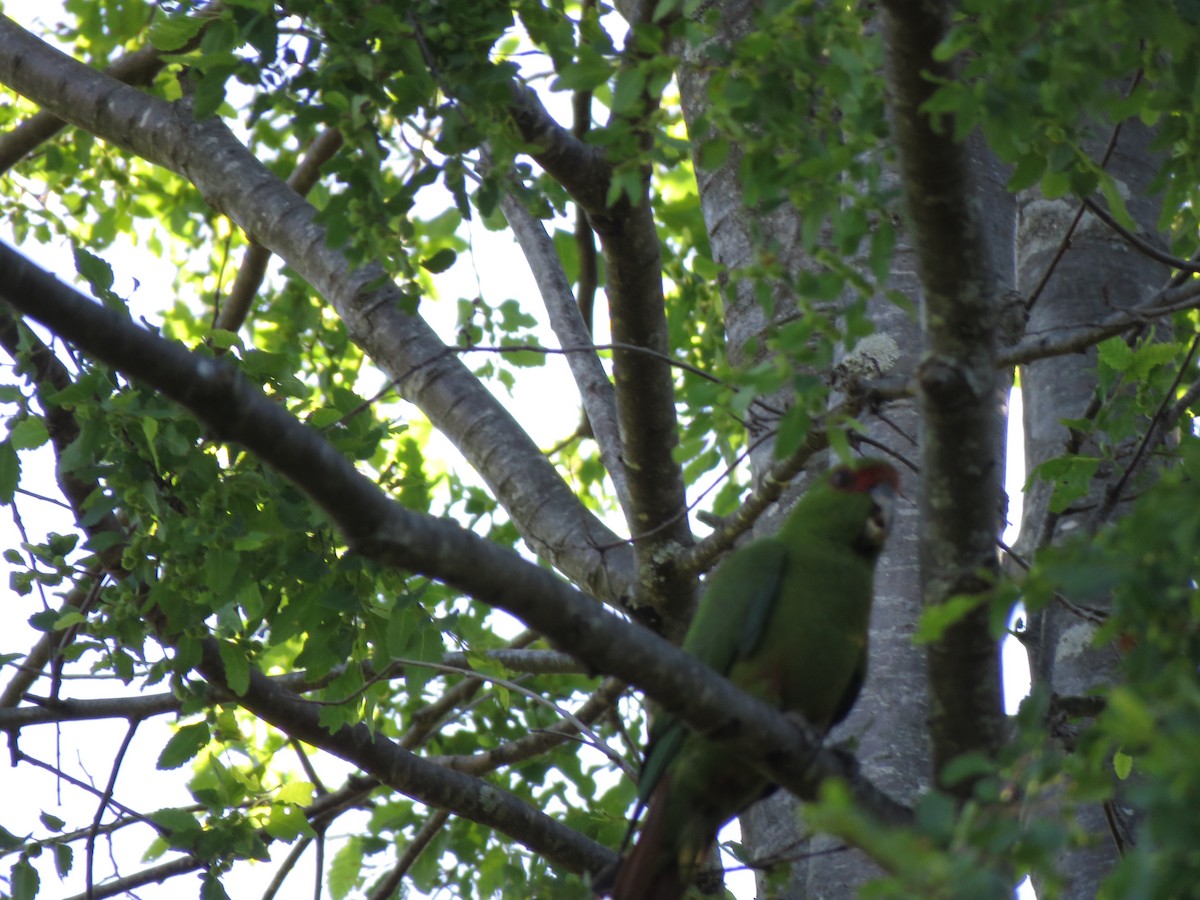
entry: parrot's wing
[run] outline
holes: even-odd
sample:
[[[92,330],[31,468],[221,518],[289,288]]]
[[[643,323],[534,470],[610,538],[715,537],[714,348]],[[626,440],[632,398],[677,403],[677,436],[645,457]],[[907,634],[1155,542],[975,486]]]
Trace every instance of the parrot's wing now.
[[[840,700],[838,706],[829,722],[830,728],[842,722],[849,714],[856,702],[865,680],[866,668],[866,652],[864,646],[859,663],[856,667],[851,680]]]
[[[782,542],[769,538],[750,543],[732,553],[710,577],[682,648],[726,676],[735,661],[752,653],[760,640],[778,596],[787,560],[787,550]],[[663,714],[658,716],[652,728],[639,783],[639,797],[645,802],[676,757],[688,732],[687,726],[671,715]]]
[[[682,647],[725,676],[736,661],[751,656],[761,640],[778,599],[788,560],[787,546],[776,538],[756,540],[732,553],[711,577]]]

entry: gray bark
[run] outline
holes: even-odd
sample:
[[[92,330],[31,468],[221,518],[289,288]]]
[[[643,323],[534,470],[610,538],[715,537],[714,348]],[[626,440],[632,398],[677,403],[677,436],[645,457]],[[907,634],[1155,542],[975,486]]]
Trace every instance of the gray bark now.
[[[1167,268],[1135,251],[1110,228],[1088,212],[1070,230],[1079,206],[1073,199],[1047,200],[1031,192],[1022,198],[1018,246],[1018,264],[1021,294],[1028,296],[1046,279],[1029,312],[1028,334],[1060,332],[1106,319],[1115,311],[1143,304],[1166,284]],[[1096,350],[1041,359],[1022,367],[1026,468],[1068,451],[1094,456],[1104,436],[1097,433],[1081,441],[1061,421],[1087,417],[1096,392]],[[1113,647],[1092,647],[1092,634],[1107,605],[1107,597],[1071,597],[1073,608],[1058,603],[1031,617],[1027,638],[1033,682],[1061,695],[1082,695],[1114,678],[1118,659]],[[1026,490],[1018,552],[1025,556],[1082,528],[1107,487],[1120,476],[1135,447],[1119,446],[1113,464],[1103,464],[1091,486],[1089,496],[1058,516],[1048,509],[1053,486],[1038,479]],[[1160,207],[1147,190],[1158,164],[1148,149],[1152,134],[1136,123],[1124,123],[1106,170],[1117,180],[1143,238],[1161,246],[1155,227]],[[1079,825],[1098,838],[1090,847],[1063,854],[1058,869],[1067,882],[1064,898],[1092,898],[1119,856],[1104,811],[1097,805],[1078,810]],[[1103,143],[1093,148],[1095,159],[1104,153]],[[1068,248],[1058,256],[1069,232]]]
[[[867,682],[853,714],[830,738],[834,741],[852,738],[861,770],[886,792],[908,803],[928,784],[930,756],[926,726],[929,712],[924,654],[911,640],[921,605],[917,563],[919,482],[912,470],[903,473],[905,495],[884,554],[878,565]],[[800,819],[800,803],[782,791],[741,816],[743,843],[753,860],[793,861],[784,886],[772,888],[770,896],[783,898],[856,896],[859,886],[879,872],[860,851],[834,848],[828,838],[807,835]],[[753,263],[761,246],[756,236],[761,230],[771,236],[773,253],[795,274],[813,265],[800,248],[799,212],[785,203],[765,216],[744,206],[737,174],[740,160],[735,147],[727,163],[715,170],[698,169],[701,203],[715,258],[733,273]],[[744,350],[748,342],[761,349],[771,328],[797,312],[785,297],[778,297],[774,320],[769,322],[749,283],[733,280],[726,292],[726,330],[731,358],[744,364],[754,362]],[[863,374],[912,377],[920,355],[919,330],[911,315],[882,297],[870,301],[869,311],[877,333],[894,342],[876,371]],[[914,400],[890,403],[881,415],[865,414],[866,436],[903,459],[916,462],[917,412]],[[707,99],[703,48],[691,48],[679,75],[684,114],[692,123],[703,113]],[[902,235],[895,253],[890,287],[915,300],[919,296],[916,258]],[[730,44],[749,31],[752,3],[724,2],[718,43]],[[773,444],[764,441],[750,459],[757,480],[773,463]],[[758,531],[769,532],[795,496],[790,494],[758,523]],[[768,896],[766,873],[758,873],[759,896]],[[763,398],[774,407],[786,406],[787,397]],[[767,423],[751,420],[751,434]],[[899,208],[879,213],[899,216]],[[692,134],[694,145],[703,135]]]

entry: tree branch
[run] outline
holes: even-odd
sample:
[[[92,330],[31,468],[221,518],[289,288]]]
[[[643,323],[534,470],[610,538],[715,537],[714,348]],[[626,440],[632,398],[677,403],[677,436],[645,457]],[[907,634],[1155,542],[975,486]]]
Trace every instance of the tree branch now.
[[[637,686],[692,726],[718,740],[803,798],[813,798],[823,777],[844,777],[862,806],[885,822],[910,822],[912,813],[856,774],[850,762],[820,747],[820,736],[727,682],[702,663],[647,630],[620,619],[543,568],[452,523],[413,512],[395,503],[313,429],[300,423],[221,361],[193,354],[88,300],[0,244],[0,297],[91,354],[187,407],[223,439],[239,442],[306,492],[340,528],[354,550],[381,563],[435,578],[486,603],[508,611],[599,672],[610,674]],[[239,702],[269,722],[288,721],[287,731],[362,765],[390,785],[406,777],[445,777],[444,770],[403,752],[364,726],[340,731],[336,749],[311,706],[253,671],[250,689]],[[458,799],[495,822],[502,809],[480,801],[475,781],[438,781],[428,802],[453,808]],[[556,842],[539,831],[542,821],[529,810],[503,808],[507,827],[532,829],[537,847]],[[553,844],[565,854],[563,865],[599,863],[601,855],[592,846]],[[211,641],[205,648],[205,671],[222,684],[219,654]]]
[[[245,321],[264,278],[272,253],[266,248],[254,242],[245,252],[234,282],[214,324],[215,328],[236,332]],[[321,166],[335,155],[345,141],[342,134],[337,128],[329,128],[313,140],[303,158],[287,181],[288,186],[300,196],[306,196],[319,178]]]
[[[278,686],[256,669],[251,668],[247,689],[239,698],[239,704],[281,731],[355,765],[385,785],[423,803],[452,812],[501,831],[560,866],[575,872],[595,872],[614,861],[613,852],[554,820],[517,797],[483,780],[447,769],[411,753],[364,723],[342,727],[333,733],[320,723],[319,707]],[[198,669],[208,681],[227,689],[225,672],[216,639],[204,639]]]
[[[572,294],[553,243],[541,222],[533,217],[520,201],[508,191],[501,196],[501,207],[533,273],[556,336],[563,347],[588,346],[593,339]],[[622,452],[615,397],[612,385],[596,354],[568,353],[567,360],[581,395],[583,407],[621,507],[629,520],[633,510]]]
[[[40,111],[11,130],[0,136],[0,174],[5,173],[42,144],[67,126],[67,122],[48,111]],[[102,71],[110,77],[129,85],[149,84],[165,65],[158,50],[151,46],[146,46],[120,58]]]
[[[1026,337],[1018,343],[1002,350],[997,355],[998,364],[1004,366],[1021,365],[1041,359],[1083,351],[1102,341],[1136,327],[1150,323],[1172,313],[1200,308],[1200,281],[1192,279],[1177,287],[1164,289],[1142,305],[1117,311],[1097,324],[1069,330],[1060,335],[1042,334]]]
[[[622,449],[629,485],[629,524],[633,534],[648,536],[634,545],[638,563],[638,605],[653,611],[673,639],[681,641],[695,604],[695,578],[675,570],[672,561],[679,550],[692,545],[681,468],[672,456],[679,439],[671,369],[650,355],[618,350],[614,352],[614,375]],[[606,286],[614,343],[636,345],[665,355],[670,348],[662,285],[660,245],[649,198],[649,167],[638,160],[640,185],[636,197],[623,196],[610,206],[609,195],[614,171],[611,160],[604,160],[552,119],[529,89],[515,87],[510,112],[524,138],[534,147],[530,155],[553,177],[560,182],[587,213],[590,224],[601,240],[607,272]],[[653,140],[648,123],[659,99],[646,93],[630,117],[614,116],[613,126],[630,129],[642,151],[647,151]],[[644,64],[636,33],[631,31],[623,65]]]
[[[345,322],[349,335],[463,453],[502,503],[529,546],[605,601],[618,602],[633,593],[633,555],[576,497],[513,417],[457,359],[444,353],[445,345],[421,318],[404,313],[403,297],[378,264],[353,269],[342,252],[329,247],[313,208],[273,175],[216,119],[195,122],[187,105],[165,103],[82,65],[0,16],[0,81],[68,121],[189,179],[215,209],[225,213],[255,241],[283,258],[331,304]]]
[[[457,771],[479,775],[538,756],[578,734],[579,729],[575,722],[564,718],[551,726],[532,732],[524,737],[476,754],[439,757],[434,761]],[[610,709],[627,687],[617,679],[607,679],[573,715],[573,720],[589,725]],[[636,778],[636,774],[629,770],[630,778]]]

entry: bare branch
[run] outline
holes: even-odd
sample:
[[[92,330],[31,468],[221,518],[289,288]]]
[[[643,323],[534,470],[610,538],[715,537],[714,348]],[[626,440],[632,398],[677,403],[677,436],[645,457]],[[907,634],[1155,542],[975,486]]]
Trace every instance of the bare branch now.
[[[108,781],[106,785],[87,835],[85,858],[85,879],[88,895],[93,894],[94,856],[96,838],[105,812],[112,801],[113,794],[120,769],[140,723],[137,719],[130,721],[124,738],[113,760]]]
[[[1200,308],[1200,280],[1191,280],[1180,286],[1163,290],[1142,305],[1117,311],[1098,324],[1067,330],[1057,335],[1043,334],[1028,336],[1017,344],[1002,350],[997,354],[997,363],[1006,366],[1025,364],[1040,359],[1083,351],[1107,339],[1136,327],[1140,327],[1172,313]]]
[[[449,820],[451,814],[445,810],[437,810],[426,821],[414,836],[388,875],[377,884],[369,896],[369,900],[388,900],[395,896],[401,881],[422,853],[434,839]]]
[[[71,896],[66,900],[102,900],[109,897],[128,896],[131,891],[150,884],[162,883],[178,875],[206,868],[208,863],[191,856],[186,856],[146,869],[129,876],[119,878],[93,886],[85,893]]]
[[[1084,207],[1102,221],[1134,248],[1151,259],[1165,264],[1181,272],[1195,274],[1200,273],[1200,266],[1188,260],[1181,259],[1163,251],[1158,247],[1129,230],[1122,225],[1098,203],[1090,198],[1084,198],[1082,202]]]
[[[11,130],[0,136],[0,174],[6,172],[35,150],[38,146],[51,138],[67,126],[66,122],[52,113],[42,110]],[[102,71],[107,75],[128,85],[141,85],[150,83],[165,65],[160,52],[150,45],[118,59]]]
[[[556,336],[563,347],[587,346],[592,343],[591,333],[580,312],[553,244],[542,223],[531,215],[522,203],[508,191],[501,196],[501,207],[533,273]],[[581,395],[583,407],[621,507],[629,520],[633,510],[624,463],[613,387],[597,356],[583,353],[568,353],[567,360]]]
[[[576,723],[590,724],[609,710],[627,687],[617,679],[607,679],[571,717],[521,738],[477,754],[441,757],[436,759],[438,763],[458,771],[479,775],[538,756],[578,734],[580,730]],[[631,778],[636,779],[636,771],[619,757],[610,754],[609,758]]]
[[[695,578],[672,567],[674,554],[692,544],[681,468],[672,456],[679,439],[673,379],[669,368],[653,357],[618,349],[614,354],[614,374],[621,441],[629,488],[628,520],[631,532],[649,537],[635,544],[639,592],[636,606],[660,621],[668,635],[679,641],[691,617],[695,599]],[[636,197],[631,189],[610,205],[611,164],[552,119],[528,88],[515,87],[510,112],[524,138],[534,147],[530,155],[582,205],[603,248],[607,277],[606,286],[614,343],[640,346],[664,355],[669,351],[669,333],[665,314],[660,246],[650,202],[648,165],[630,160],[623,164],[640,166]],[[631,130],[644,150],[651,144],[650,118],[660,99],[646,93],[632,106],[632,115],[614,116],[618,125]],[[639,65],[647,63],[632,31],[621,65]]]
[[[499,649],[483,651],[482,655],[491,661],[499,663],[509,670],[534,674],[554,674],[583,673],[585,669],[578,659],[566,653],[550,650]],[[467,653],[451,653],[444,656],[442,662],[444,666],[469,670],[471,665]]]

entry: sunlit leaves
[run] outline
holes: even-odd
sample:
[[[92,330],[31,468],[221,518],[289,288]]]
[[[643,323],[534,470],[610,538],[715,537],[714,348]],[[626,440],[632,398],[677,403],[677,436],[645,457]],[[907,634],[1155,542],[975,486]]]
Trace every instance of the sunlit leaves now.
[[[196,756],[208,743],[211,737],[208,722],[200,722],[180,728],[168,741],[159,756],[157,764],[159,769],[173,769],[181,766]]]

